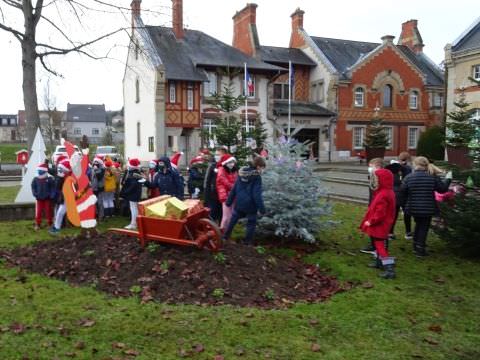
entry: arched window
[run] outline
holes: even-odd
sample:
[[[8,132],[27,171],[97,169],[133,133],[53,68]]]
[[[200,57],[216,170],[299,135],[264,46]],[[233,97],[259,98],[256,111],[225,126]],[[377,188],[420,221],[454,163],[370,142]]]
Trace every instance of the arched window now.
[[[418,109],[418,92],[416,91],[411,91],[409,101],[409,107],[414,110]]]
[[[391,108],[392,106],[393,100],[392,102],[393,91],[393,87],[390,85],[388,84],[384,86],[383,93],[383,107],[387,108]]]
[[[360,87],[357,87],[355,90],[355,106],[358,107],[363,107],[364,105],[364,89]]]

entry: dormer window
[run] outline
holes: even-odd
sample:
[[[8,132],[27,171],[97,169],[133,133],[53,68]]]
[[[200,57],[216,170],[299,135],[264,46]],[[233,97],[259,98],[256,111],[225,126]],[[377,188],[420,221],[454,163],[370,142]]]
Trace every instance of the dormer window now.
[[[473,78],[476,80],[480,80],[480,64],[476,65],[474,65],[473,68]]]
[[[411,91],[409,101],[409,105],[410,109],[415,110],[419,109],[418,108],[418,91]]]
[[[393,99],[393,87],[390,85],[388,84],[384,86],[383,93],[383,107],[386,108],[390,108],[392,107]]]
[[[357,87],[355,90],[355,106],[358,107],[363,107],[364,105],[364,89],[360,87]]]

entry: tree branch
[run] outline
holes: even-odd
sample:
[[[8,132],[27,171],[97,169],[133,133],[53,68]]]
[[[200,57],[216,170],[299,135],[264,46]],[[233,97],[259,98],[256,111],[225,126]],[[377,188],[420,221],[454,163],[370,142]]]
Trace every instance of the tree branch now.
[[[62,77],[63,79],[63,75],[54,71],[55,70],[50,69],[46,64],[44,60],[44,56],[40,55],[38,56],[43,67],[46,71],[54,75],[55,76]]]
[[[0,24],[0,29],[11,33],[21,42],[23,41],[24,35],[24,34],[16,30],[1,23]]]
[[[33,15],[33,20],[35,28],[41,18],[41,14],[42,14],[44,0],[37,0],[37,2],[35,8],[34,8],[35,10],[32,15]]]
[[[18,9],[22,10],[22,4],[19,2],[12,0],[2,0],[3,2],[12,7],[14,7]]]

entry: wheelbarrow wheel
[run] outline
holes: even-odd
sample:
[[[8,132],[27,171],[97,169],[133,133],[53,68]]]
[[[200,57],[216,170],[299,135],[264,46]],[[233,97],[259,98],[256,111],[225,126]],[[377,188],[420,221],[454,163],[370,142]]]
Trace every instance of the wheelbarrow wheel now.
[[[211,251],[216,252],[220,250],[222,243],[221,236],[221,232],[219,228],[216,223],[211,220],[207,218],[203,218],[198,220],[196,227],[196,240],[199,248],[205,248]]]

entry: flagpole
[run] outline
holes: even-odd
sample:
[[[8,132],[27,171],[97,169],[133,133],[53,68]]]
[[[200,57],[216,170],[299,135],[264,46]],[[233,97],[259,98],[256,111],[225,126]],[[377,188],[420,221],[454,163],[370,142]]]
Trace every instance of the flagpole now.
[[[289,63],[289,90],[288,109],[288,136],[290,139],[291,131],[291,108],[292,88],[292,76],[291,72],[292,68],[292,64],[290,60]]]
[[[248,87],[247,80],[248,82],[247,75],[247,64],[245,61],[244,66],[245,66],[244,73],[244,82],[245,102],[245,123],[247,135],[248,136],[249,131],[248,112],[248,98],[249,94],[248,91]]]

